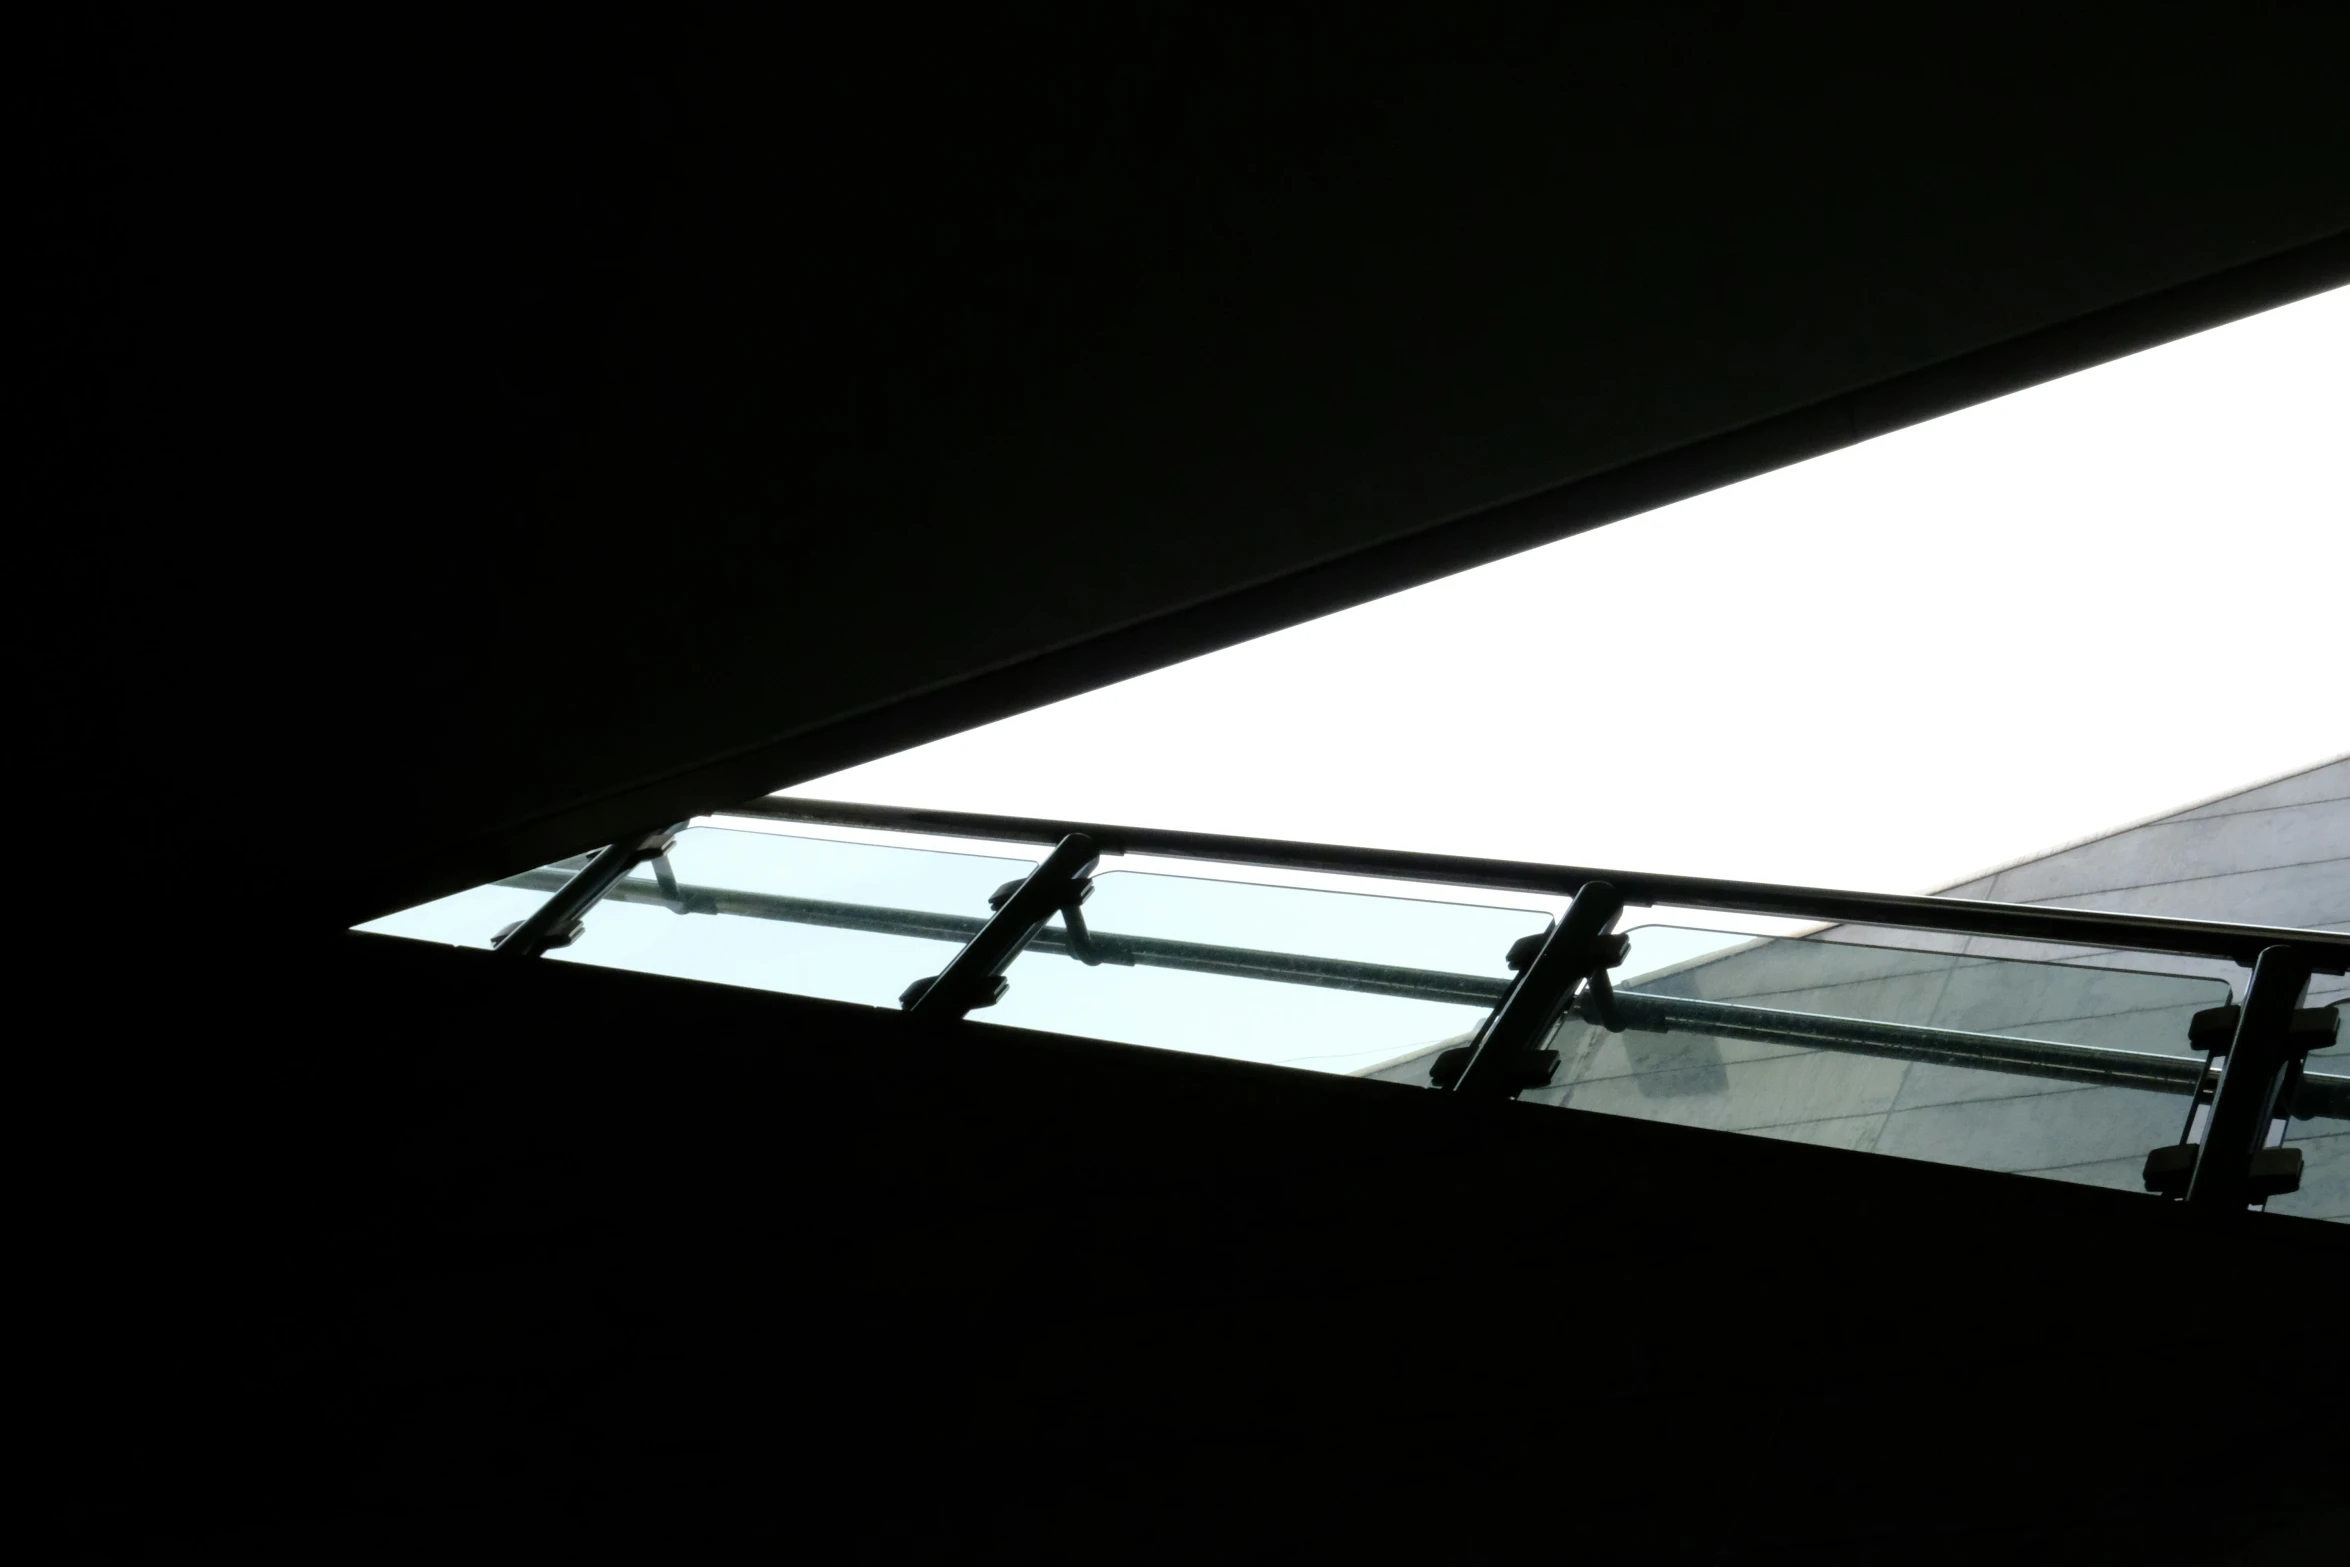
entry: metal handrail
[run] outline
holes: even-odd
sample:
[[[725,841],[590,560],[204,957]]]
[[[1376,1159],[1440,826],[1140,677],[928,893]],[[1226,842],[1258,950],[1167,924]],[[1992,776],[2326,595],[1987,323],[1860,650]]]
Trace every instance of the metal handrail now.
[[[1511,986],[1508,979],[1105,932],[1090,932],[1082,945],[1073,943],[1065,929],[1048,925],[1029,942],[1026,949],[1117,966],[1141,966],[1309,985],[1398,998],[1486,1006],[1497,1004]],[[678,912],[728,914],[953,943],[967,943],[986,923],[985,918],[681,884],[674,898],[655,885],[622,881],[607,896],[609,901],[667,906]],[[533,871],[504,879],[496,885],[535,891],[552,891],[566,880],[559,872]]]
[[[1629,905],[1673,906],[2225,959],[2249,967],[2266,948],[2285,946],[2305,955],[2315,973],[2350,973],[2350,934],[1928,896],[1871,893],[1168,830],[768,795],[715,815],[1019,843],[1055,843],[1074,831],[1088,836],[1105,854],[1158,856],[1569,897],[1592,880],[1612,884]]]

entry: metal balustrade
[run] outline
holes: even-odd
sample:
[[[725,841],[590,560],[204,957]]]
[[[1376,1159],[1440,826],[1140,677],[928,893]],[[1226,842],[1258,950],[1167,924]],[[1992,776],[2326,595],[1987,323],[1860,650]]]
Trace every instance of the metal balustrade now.
[[[1319,845],[1153,829],[771,797],[493,885],[536,906],[480,940],[505,954],[682,972],[887,1004],[936,1020],[996,1020],[1237,1055],[1251,1031],[1300,1046],[1279,1059],[1481,1097],[1529,1099],[2115,1184],[2124,1161],[2147,1188],[2196,1205],[2257,1208],[2300,1189],[2304,1150],[2350,1134],[2350,1074],[2329,1067],[2338,1013],[2303,1006],[2309,976],[2350,971],[2350,937],[2336,933]],[[1758,938],[1654,924],[1618,929],[1626,909],[1661,906],[1920,932],[1918,948],[1839,937]],[[1134,856],[1387,882],[1396,897],[1190,877],[1123,868]],[[797,968],[741,933],[723,963],[687,928],[715,921],[732,932],[789,927],[811,942]],[[790,837],[809,827],[963,840],[986,849],[967,855]],[[1951,948],[1964,937],[2095,949],[2093,962],[2022,959]],[[2247,983],[2125,967],[2132,960],[2219,960],[2250,971]],[[1539,909],[1412,899],[1427,885],[1541,902]],[[1962,1143],[2004,1123],[1997,1157]],[[679,872],[696,855],[723,874],[695,879]],[[399,915],[364,928],[424,933]]]

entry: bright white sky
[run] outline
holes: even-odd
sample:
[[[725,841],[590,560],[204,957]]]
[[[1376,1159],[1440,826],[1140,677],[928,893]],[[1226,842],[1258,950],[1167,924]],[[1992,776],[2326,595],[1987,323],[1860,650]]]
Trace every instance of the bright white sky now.
[[[800,786],[804,795],[1887,891],[1934,890],[2008,861],[2350,751],[2350,289],[2166,346],[1305,625]]]

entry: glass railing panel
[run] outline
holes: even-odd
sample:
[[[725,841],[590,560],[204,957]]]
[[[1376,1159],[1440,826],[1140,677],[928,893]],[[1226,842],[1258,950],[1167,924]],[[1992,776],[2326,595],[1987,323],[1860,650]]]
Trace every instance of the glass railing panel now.
[[[2337,1033],[2337,1044],[2306,1056],[2302,1085],[2296,1095],[2284,1142],[2303,1153],[2300,1190],[2271,1197],[2265,1211],[2350,1223],[2350,1042]],[[2331,976],[2330,990],[2340,988],[2340,979]],[[2343,1003],[2330,1003],[2338,1013]],[[2312,985],[2313,1001],[2319,987]]]
[[[755,830],[696,825],[681,834],[665,859],[636,867],[586,915],[584,935],[548,958],[895,1008],[910,983],[937,974],[987,918],[990,893],[1034,869],[1032,860],[810,838]]]
[[[1613,973],[1620,1029],[1581,1015],[1567,1019],[1552,1042],[1562,1061],[1553,1085],[1522,1097],[1584,1109],[2139,1191],[2148,1150],[2180,1139],[2202,1059],[2186,1042],[2193,1014],[2231,999],[2225,982],[2108,967],[2034,962],[1796,938],[1742,938],[1654,926],[1633,929],[1628,960]]]
[[[1115,870],[1098,875],[1081,911],[1082,940],[1057,918],[1009,970],[1006,997],[973,1019],[1148,1046],[1340,1073],[1362,1073],[1465,1037],[1483,1021],[1511,979],[1505,959],[1513,943],[1548,927],[1546,912]]]
[[[464,947],[489,949],[502,931],[524,920],[585,865],[590,856],[582,854],[534,870],[402,910],[354,927],[359,931]]]

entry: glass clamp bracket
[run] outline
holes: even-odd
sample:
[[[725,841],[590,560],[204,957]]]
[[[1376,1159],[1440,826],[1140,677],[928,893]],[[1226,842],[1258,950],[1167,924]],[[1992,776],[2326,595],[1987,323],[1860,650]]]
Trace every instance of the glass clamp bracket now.
[[[900,997],[900,1006],[910,1014],[932,1018],[956,1018],[999,1001],[1010,987],[1003,971],[1058,912],[1070,915],[1089,893],[1101,851],[1084,833],[1070,833],[1025,879],[1001,885],[990,897],[991,918],[940,974],[911,983]]]
[[[1132,958],[1111,955],[1093,943],[1078,908],[1092,893],[1095,885],[1090,878],[1077,883],[1069,900],[1056,911],[1063,918],[1067,935],[1068,954],[1093,967],[1107,961],[1132,965]],[[969,1009],[978,1010],[998,1003],[1009,990],[1008,976],[996,974],[991,987],[983,988]],[[941,976],[931,976],[913,981],[899,997],[900,1007],[911,1011]],[[1027,882],[1017,879],[999,886],[987,899],[990,910],[999,915]]]
[[[1605,1018],[1615,1014],[1613,993],[1605,972],[1625,961],[1630,949],[1629,936],[1609,929],[1621,909],[1621,901],[1606,884],[1594,883],[1576,899],[1585,912],[1573,908],[1551,929],[1517,940],[1505,955],[1505,964],[1519,977],[1472,1042],[1443,1052],[1430,1065],[1430,1086],[1443,1091],[1459,1091],[1481,1051],[1499,1058],[1479,1070],[1493,1074],[1485,1086],[1507,1097],[1549,1085],[1561,1064],[1556,1049],[1531,1048],[1565,1008],[1529,994],[1536,988],[1579,1010],[1588,1005]]]
[[[2186,1198],[2203,1152],[2203,1142],[2231,1046],[2242,1021],[2243,1007],[2231,1004],[2198,1012],[2189,1022],[2190,1047],[2205,1053],[2210,1063],[2199,1085],[2181,1142],[2150,1149],[2141,1172],[2145,1190],[2172,1199]],[[2274,1107],[2279,1118],[2288,1114],[2301,1082],[2308,1053],[2331,1047],[2339,1037],[2339,1008],[2295,1008],[2283,1033],[2279,1053],[2283,1057]],[[2304,1165],[2300,1148],[2270,1145],[2250,1153],[2240,1187],[2247,1201],[2258,1202],[2299,1191]]]
[[[662,862],[685,824],[681,823],[600,849],[530,917],[503,927],[491,940],[492,950],[512,956],[533,957],[568,946],[586,933],[585,914],[632,868],[649,860]]]
[[[2253,1155],[2247,1167],[2243,1185],[2247,1200],[2258,1201],[2299,1191],[2304,1165],[2300,1148],[2284,1146],[2263,1149]],[[2148,1191],[2167,1197],[2183,1198],[2188,1190],[2200,1150],[2199,1143],[2160,1146],[2149,1153],[2144,1172],[2144,1182]]]

